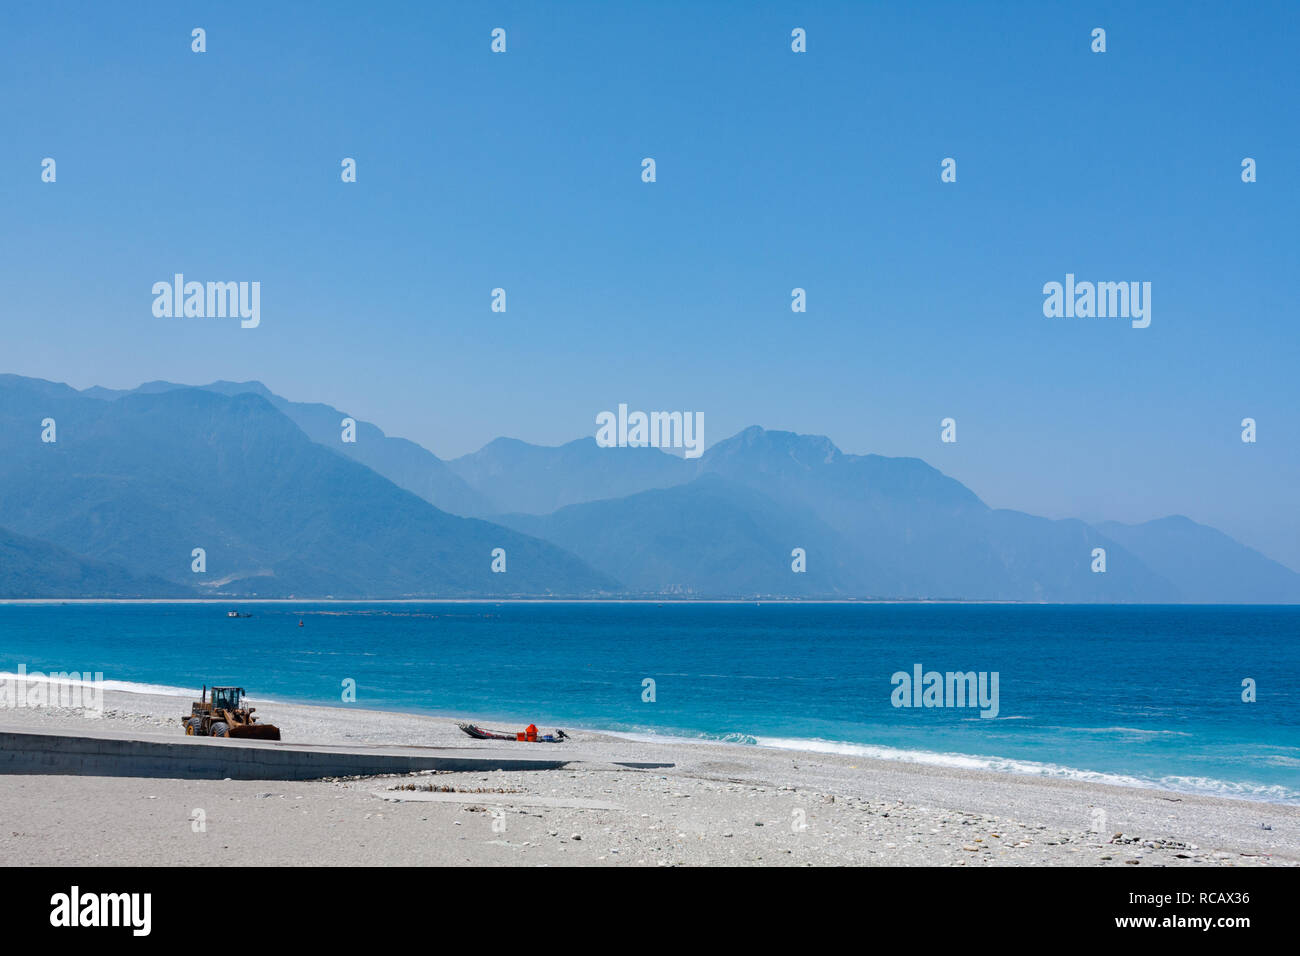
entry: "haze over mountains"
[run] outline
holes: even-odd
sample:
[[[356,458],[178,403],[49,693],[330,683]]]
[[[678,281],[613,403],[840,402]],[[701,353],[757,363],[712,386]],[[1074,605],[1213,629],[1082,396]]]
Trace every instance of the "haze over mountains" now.
[[[85,389],[3,374],[0,384],[0,597],[220,596],[377,598],[482,596],[916,599],[1075,602],[1300,603],[1300,575],[1215,530],[1177,516],[1135,525],[1054,520],[988,507],[969,489],[918,459],[843,454],[829,439],[750,427],[689,461],[651,448],[600,448],[591,437],[548,448],[504,437],[451,462],[365,422],[356,422],[356,443],[342,441],[344,412],[326,405],[289,402],[257,383],[220,382],[197,388],[156,381],[134,390]],[[1092,572],[1093,549],[1106,549],[1106,573]],[[57,442],[40,440],[46,418],[56,420]],[[207,553],[204,574],[191,570],[194,547]],[[806,552],[806,573],[791,571],[795,547]],[[503,549],[506,573],[493,573],[494,549]]]
[[[111,397],[88,397],[64,386],[5,378],[0,382],[0,527],[138,575],[153,575],[196,592],[256,596],[387,597],[589,593],[616,586],[612,580],[560,548],[486,522],[447,514],[340,452],[316,443],[267,399],[250,391],[231,395],[203,389],[154,389]],[[57,443],[40,442],[40,423],[48,417],[57,422]],[[491,554],[496,547],[507,551],[507,574],[491,573]],[[192,549],[205,549],[206,571],[192,571]],[[21,563],[0,568],[3,578],[22,568]]]

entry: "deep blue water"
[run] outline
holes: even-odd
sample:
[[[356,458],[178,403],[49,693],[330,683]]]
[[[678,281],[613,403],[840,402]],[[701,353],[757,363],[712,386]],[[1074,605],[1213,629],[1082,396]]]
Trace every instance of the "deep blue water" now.
[[[471,715],[504,723],[710,738],[1069,776],[1119,778],[1181,789],[1300,804],[1300,608],[1084,606],[717,604],[230,604],[253,614],[250,619],[228,620],[225,605],[0,606],[0,671],[102,671],[108,681],[195,688],[203,684],[239,683],[255,696],[340,705],[342,680],[355,679],[359,707]],[[998,672],[1000,714],[984,719],[974,707],[893,707],[891,675],[920,663],[925,670]],[[1257,682],[1257,702],[1242,702],[1244,678]],[[643,679],[655,680],[655,702],[643,701]]]

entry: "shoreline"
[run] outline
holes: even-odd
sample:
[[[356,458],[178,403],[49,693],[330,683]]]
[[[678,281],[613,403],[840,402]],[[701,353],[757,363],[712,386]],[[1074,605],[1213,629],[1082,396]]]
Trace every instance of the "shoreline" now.
[[[1159,782],[1117,771],[1102,771],[1003,755],[931,750],[819,738],[775,737],[743,734],[749,740],[731,740],[715,737],[621,730],[569,722],[563,729],[629,743],[668,747],[702,745],[803,755],[807,757],[823,756],[960,771],[977,771],[1001,776],[1083,783],[1166,795],[1206,797],[1275,806],[1300,806],[1300,800],[1271,800],[1266,797],[1223,793],[1202,789],[1161,786]],[[299,698],[250,695],[246,699],[254,705],[293,708],[315,708],[342,713],[362,713],[394,718],[412,718],[475,724],[527,722],[529,717],[456,713],[433,708],[425,710],[398,710],[367,708]],[[201,692],[166,684],[106,681],[103,688],[105,694],[175,699],[182,708]],[[22,680],[29,684],[38,682],[31,677],[0,670],[0,682]],[[17,711],[43,709],[25,707],[0,707],[0,716]],[[87,685],[86,681],[60,682],[46,674],[39,682]],[[1213,779],[1214,784],[1240,786],[1232,781]],[[980,762],[1013,766],[968,766]]]
[[[590,731],[569,731],[585,759],[560,770],[442,773],[308,782],[179,780],[60,776],[0,776],[0,812],[10,824],[0,835],[0,860],[11,863],[122,861],[161,865],[188,861],[201,844],[186,822],[194,807],[204,808],[223,845],[252,854],[257,863],[353,863],[739,865],[1300,865],[1300,807],[1098,783],[716,742],[638,741]],[[259,704],[258,716],[281,727],[285,743],[462,748],[473,742],[456,728],[454,718],[308,704]],[[95,728],[97,733],[181,733],[182,702],[177,697],[105,690],[102,720],[59,708],[0,711],[0,723],[12,730]],[[93,859],[74,835],[88,826],[100,819],[105,836]],[[563,754],[565,745],[494,742],[507,752]],[[672,762],[671,770],[619,770],[612,761],[631,758]],[[390,788],[437,788],[437,793]]]

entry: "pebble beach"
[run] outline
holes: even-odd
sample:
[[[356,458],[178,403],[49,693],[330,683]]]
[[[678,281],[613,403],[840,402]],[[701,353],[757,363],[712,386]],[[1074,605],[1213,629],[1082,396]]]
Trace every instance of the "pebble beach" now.
[[[1291,866],[1300,864],[1300,807],[1103,784],[729,744],[643,740],[565,728],[573,740],[559,745],[493,742],[501,747],[533,754],[538,747],[573,748],[585,758],[558,770],[443,772],[294,782],[0,774],[0,863],[7,865],[343,865],[706,866],[712,865],[1097,866]],[[467,746],[454,718],[313,705],[262,703],[258,712],[282,728],[284,744]],[[187,698],[106,690],[102,717],[52,707],[0,711],[4,730],[180,734]],[[649,770],[616,767],[614,760],[668,761],[673,767]]]

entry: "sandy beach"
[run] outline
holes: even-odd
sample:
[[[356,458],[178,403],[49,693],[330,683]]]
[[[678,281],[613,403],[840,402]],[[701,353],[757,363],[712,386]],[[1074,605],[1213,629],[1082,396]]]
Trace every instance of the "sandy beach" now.
[[[727,744],[642,741],[566,728],[574,740],[558,746],[504,742],[493,745],[530,754],[570,747],[585,758],[557,771],[444,772],[300,782],[166,779],[56,775],[0,775],[0,865],[162,865],[208,863],[239,865],[618,865],[1263,866],[1300,864],[1300,808],[1136,788]],[[281,727],[285,744],[464,746],[472,744],[451,718],[295,704],[260,703],[259,714]],[[7,729],[182,734],[180,719],[188,698],[106,690],[101,719],[57,707],[0,711],[0,725]],[[639,770],[614,766],[614,760],[665,761],[672,769]]]

